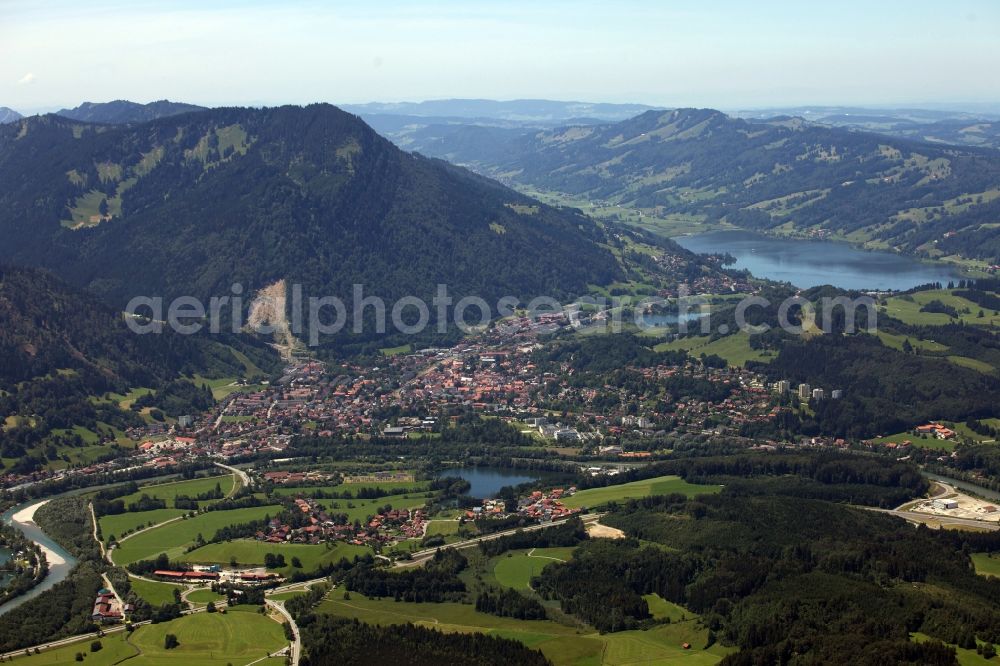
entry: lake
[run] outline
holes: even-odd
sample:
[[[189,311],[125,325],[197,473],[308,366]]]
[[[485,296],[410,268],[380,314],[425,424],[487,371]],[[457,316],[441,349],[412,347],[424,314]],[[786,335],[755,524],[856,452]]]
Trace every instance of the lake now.
[[[514,486],[541,478],[542,474],[511,469],[490,467],[464,467],[445,470],[438,476],[459,477],[469,482],[471,486],[468,495],[482,499],[494,497],[503,486]]]
[[[698,253],[728,253],[737,259],[732,268],[749,270],[756,277],[791,283],[801,289],[828,284],[845,289],[870,290],[904,290],[934,281],[944,283],[962,278],[958,270],[946,264],[921,261],[913,257],[886,252],[865,251],[843,242],[776,238],[741,230],[724,230],[673,238],[683,248]]]

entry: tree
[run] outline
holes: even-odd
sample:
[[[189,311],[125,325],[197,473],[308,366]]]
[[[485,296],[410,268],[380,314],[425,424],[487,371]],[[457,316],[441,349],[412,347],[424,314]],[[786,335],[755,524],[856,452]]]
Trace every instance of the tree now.
[[[213,601],[209,601],[206,606],[206,612],[211,613],[215,613],[217,609],[215,604]]]
[[[302,568],[302,563],[299,557],[295,556],[294,555],[291,559],[291,563],[292,567],[297,568]]]
[[[166,634],[164,641],[164,645],[165,649],[169,650],[175,648],[179,646],[179,642],[175,634]]]
[[[96,652],[100,651],[103,647],[101,641],[96,640],[91,643],[90,648],[90,652]]]

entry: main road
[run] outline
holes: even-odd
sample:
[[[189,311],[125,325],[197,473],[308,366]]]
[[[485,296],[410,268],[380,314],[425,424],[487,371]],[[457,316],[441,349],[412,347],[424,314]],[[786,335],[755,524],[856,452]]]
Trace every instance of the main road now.
[[[69,637],[0,654],[0,660],[24,655],[26,651],[45,651],[120,632],[125,630],[125,625],[117,625],[101,631]],[[565,521],[556,521],[522,527],[473,538],[450,544],[445,544],[444,548],[466,549],[477,545],[482,542],[492,540],[522,532],[535,531],[559,525]],[[301,655],[301,634],[297,623],[281,602],[271,599],[265,599],[266,604],[285,618],[291,626],[295,638],[291,643],[291,666],[298,666]],[[394,565],[399,568],[419,566],[441,549],[436,547],[413,552],[410,560],[398,560]],[[313,584],[325,582],[326,578],[322,577],[281,586],[269,590],[267,594],[306,589]],[[581,517],[584,523],[588,524],[598,521],[603,514],[588,514]],[[181,611],[185,615],[205,612],[206,606]],[[223,467],[237,474],[242,473],[238,469],[219,464]],[[134,628],[149,623],[149,621],[130,623]],[[161,523],[155,527],[165,524]]]

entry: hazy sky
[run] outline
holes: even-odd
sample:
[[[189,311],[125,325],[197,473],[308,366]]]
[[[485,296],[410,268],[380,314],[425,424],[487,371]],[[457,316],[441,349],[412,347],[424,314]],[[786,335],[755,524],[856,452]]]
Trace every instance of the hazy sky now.
[[[449,97],[519,98],[527,97],[732,108],[803,104],[892,104],[942,102],[1000,102],[1000,3],[995,0],[780,1],[558,0],[486,2],[477,0],[333,2],[262,2],[249,0],[152,2],[141,0],[0,0],[0,105],[31,112],[123,97],[141,102],[165,98],[209,105],[422,100]]]

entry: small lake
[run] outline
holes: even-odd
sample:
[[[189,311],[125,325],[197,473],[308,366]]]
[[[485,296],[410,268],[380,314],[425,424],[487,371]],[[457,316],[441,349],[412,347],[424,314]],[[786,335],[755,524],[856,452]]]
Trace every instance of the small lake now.
[[[843,242],[776,238],[742,230],[724,230],[673,238],[679,245],[695,253],[727,253],[736,258],[736,263],[728,267],[748,270],[756,277],[790,283],[799,288],[807,288],[827,284],[844,289],[871,290],[904,290],[934,281],[944,283],[962,278],[958,270],[945,264],[921,261],[913,257],[886,252],[865,251]]]
[[[482,499],[494,497],[503,486],[514,486],[542,478],[543,474],[520,470],[491,467],[464,467],[446,469],[438,476],[445,477],[459,477],[469,482],[471,486],[468,495]]]

